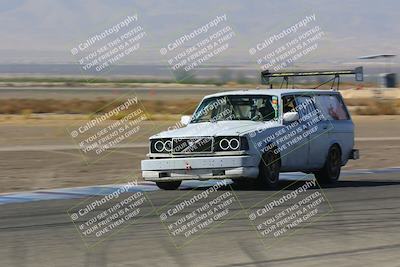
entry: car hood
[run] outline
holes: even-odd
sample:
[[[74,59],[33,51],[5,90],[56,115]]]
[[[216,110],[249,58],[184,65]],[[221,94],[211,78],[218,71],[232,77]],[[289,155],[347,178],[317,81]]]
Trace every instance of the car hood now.
[[[250,132],[254,131],[258,129],[269,128],[273,128],[281,126],[278,122],[266,122],[244,121],[220,121],[218,122],[214,122],[192,123],[182,128],[172,130],[164,131],[158,134],[151,136],[150,139],[155,138],[191,137],[204,136],[231,136],[243,135]]]

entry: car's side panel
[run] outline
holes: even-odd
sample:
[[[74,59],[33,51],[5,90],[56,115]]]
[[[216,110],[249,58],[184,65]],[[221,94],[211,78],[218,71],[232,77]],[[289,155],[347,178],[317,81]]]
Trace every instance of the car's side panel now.
[[[350,120],[335,120],[337,121],[333,121],[333,126],[334,126],[331,132],[331,144],[338,143],[340,146],[342,154],[342,165],[345,165],[347,162],[352,149],[353,149],[354,145],[354,125],[352,121]]]
[[[282,126],[279,127],[259,129],[251,133],[246,135],[248,139],[249,145],[249,153],[253,156],[255,161],[257,162],[257,166],[260,164],[261,158],[264,153],[268,150],[271,149],[275,150],[276,148],[280,148],[271,138],[275,132],[280,130],[284,127]],[[281,165],[283,168],[288,165],[288,159],[285,157],[281,159]]]
[[[307,95],[300,95],[295,94],[283,96],[285,97],[292,96],[296,98],[295,103],[299,105],[305,104],[305,109],[298,110],[300,119],[296,124],[290,123],[285,126],[286,130],[286,134],[287,138],[282,146],[286,146],[286,148],[282,150],[282,157],[286,163],[282,167],[282,171],[297,171],[304,170],[308,169],[308,163],[310,148],[310,136],[305,134],[308,129],[307,120],[303,120],[313,109],[313,107],[310,107],[309,102],[311,98]]]
[[[332,123],[326,120],[321,120],[313,126],[316,130],[310,136],[310,142],[309,149],[310,147],[308,166],[309,169],[318,169],[323,167],[329,148],[331,144],[331,140],[332,134],[331,135]]]

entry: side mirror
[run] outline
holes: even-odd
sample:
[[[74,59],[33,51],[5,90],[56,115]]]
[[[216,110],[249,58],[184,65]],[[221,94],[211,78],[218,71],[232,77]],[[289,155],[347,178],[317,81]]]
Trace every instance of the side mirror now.
[[[287,112],[283,114],[283,121],[284,123],[288,123],[293,122],[299,120],[299,116],[298,112]]]
[[[183,116],[182,116],[180,121],[182,125],[186,125],[185,126],[189,124],[191,120],[191,116],[185,115]]]

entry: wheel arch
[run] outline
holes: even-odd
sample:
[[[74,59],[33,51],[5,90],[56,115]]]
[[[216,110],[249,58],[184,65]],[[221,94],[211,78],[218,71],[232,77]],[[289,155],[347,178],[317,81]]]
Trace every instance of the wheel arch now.
[[[272,142],[269,142],[264,148],[259,151],[260,155],[257,166],[261,167],[260,166],[264,156],[269,150],[266,148],[271,147],[271,150],[274,151],[276,149],[278,149],[278,146]],[[279,150],[278,154],[279,164],[281,168],[282,166],[282,159],[280,151]]]
[[[346,158],[343,152],[343,144],[338,140],[334,140],[336,139],[332,140],[329,146],[329,148],[327,152],[326,153],[325,158],[327,158],[329,150],[332,146],[337,145],[340,151],[341,155],[341,160],[342,166],[346,164],[347,160],[347,156]]]

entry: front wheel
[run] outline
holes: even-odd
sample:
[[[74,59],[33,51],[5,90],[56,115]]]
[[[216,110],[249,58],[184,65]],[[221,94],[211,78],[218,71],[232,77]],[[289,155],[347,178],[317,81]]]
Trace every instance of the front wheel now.
[[[156,184],[160,189],[167,190],[176,190],[181,185],[181,181],[172,181],[168,182],[156,182]]]
[[[339,178],[341,170],[341,153],[340,149],[338,145],[334,145],[330,147],[326,161],[323,168],[314,173],[314,174],[316,178],[319,183],[324,184],[332,183],[336,182]]]
[[[259,174],[257,180],[257,184],[260,186],[270,188],[275,188],[278,186],[279,180],[279,175],[281,163],[280,160],[280,156],[275,153],[272,151],[267,151],[262,157],[259,167]]]

